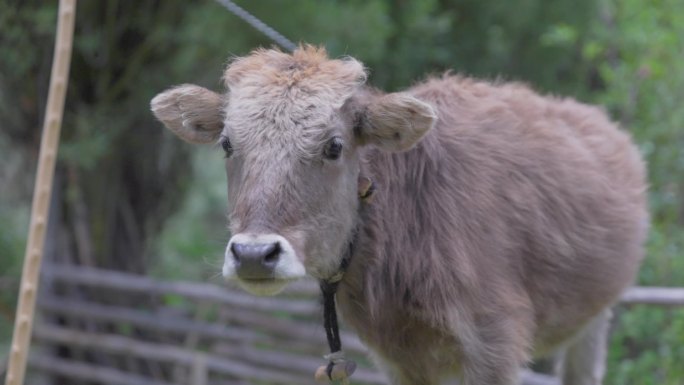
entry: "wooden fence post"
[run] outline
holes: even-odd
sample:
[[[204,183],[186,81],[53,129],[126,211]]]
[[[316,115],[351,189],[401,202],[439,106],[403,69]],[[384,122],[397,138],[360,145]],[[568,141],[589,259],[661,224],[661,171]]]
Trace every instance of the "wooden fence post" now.
[[[65,99],[72,50],[76,0],[60,0],[54,54],[40,150],[32,206],[31,220],[23,267],[18,307],[16,316],[5,385],[23,385],[30,342],[41,263],[44,247],[48,213]]]

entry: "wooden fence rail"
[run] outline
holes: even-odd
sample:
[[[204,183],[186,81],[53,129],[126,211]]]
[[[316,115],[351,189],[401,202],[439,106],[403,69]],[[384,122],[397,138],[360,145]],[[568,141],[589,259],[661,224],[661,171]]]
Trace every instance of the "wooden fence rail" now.
[[[44,342],[67,344],[89,349],[98,349],[106,352],[136,357],[152,359],[162,362],[175,363],[192,367],[200,363],[206,370],[239,378],[266,382],[292,384],[301,382],[302,377],[311,378],[312,370],[321,364],[320,359],[279,354],[256,349],[250,346],[241,345],[237,346],[229,345],[224,345],[220,351],[233,358],[229,360],[225,357],[203,352],[190,351],[175,346],[135,341],[129,338],[116,335],[100,333],[89,333],[42,324],[36,327],[35,336]],[[383,377],[367,370],[360,369],[354,376],[356,380],[366,383],[380,385],[385,383]]]
[[[312,322],[299,324],[286,320],[263,317],[266,321],[259,325],[237,325],[231,323],[230,328],[225,325],[206,322],[177,317],[164,317],[150,313],[144,310],[137,310],[123,307],[103,305],[79,300],[63,299],[56,297],[40,297],[39,306],[43,312],[56,315],[70,315],[82,319],[131,325],[141,330],[160,332],[175,333],[181,335],[193,334],[202,338],[223,340],[229,343],[238,344],[273,344],[278,342],[278,336],[296,341],[294,348],[299,343],[310,347],[319,345],[321,354],[326,346],[322,328]],[[354,334],[342,331],[341,336],[344,342],[345,350],[355,353],[364,354],[368,351]],[[293,333],[288,335],[286,329],[287,325],[293,325]],[[232,312],[230,317],[241,318],[236,312]],[[260,333],[253,330],[268,330],[268,334]]]
[[[135,291],[159,294],[175,294],[194,299],[212,301],[223,305],[248,308],[263,311],[281,311],[296,315],[317,315],[320,307],[309,299],[305,300],[287,299],[268,297],[254,297],[247,294],[242,294],[216,285],[190,282],[166,282],[147,277],[105,270],[83,267],[52,265],[45,265],[46,274],[57,280],[66,280],[73,284],[81,284],[97,287],[103,287],[126,291]],[[620,302],[626,304],[646,304],[670,306],[684,306],[684,288],[648,287],[632,287],[625,292]],[[317,287],[315,282],[309,281],[304,281],[289,288],[287,294],[317,295]]]
[[[32,355],[29,362],[31,368],[44,373],[56,374],[76,381],[127,385],[166,385],[177,384],[210,385],[269,383],[274,384],[313,384],[312,373],[323,362],[320,357],[325,351],[325,338],[320,322],[321,312],[316,281],[305,281],[294,284],[281,297],[254,297],[230,288],[205,283],[169,282],[143,276],[76,266],[45,265],[43,274],[54,290],[47,290],[38,297],[38,304],[42,316],[35,329],[35,340],[42,348]],[[626,291],[620,302],[625,305],[648,304],[663,306],[684,306],[684,288],[634,287]],[[384,376],[376,372],[365,358],[366,349],[354,333],[343,330],[342,338],[346,351],[362,364],[352,380],[356,384],[382,385],[387,383]],[[559,385],[558,380],[546,375],[524,372],[523,385]],[[54,347],[67,347],[75,353],[69,359],[47,354]],[[150,373],[129,371],[143,365],[163,368],[162,373],[150,377]],[[213,311],[211,317],[204,313],[208,308]],[[123,301],[112,300],[112,292],[115,298],[128,299]],[[122,361],[137,363],[126,366]]]
[[[139,292],[162,295],[175,294],[191,299],[213,302],[218,304],[235,308],[244,308],[261,311],[276,312],[284,312],[295,315],[311,316],[317,314],[319,309],[317,304],[309,300],[302,300],[268,297],[256,297],[220,287],[216,285],[186,282],[171,282],[158,280],[153,278],[106,270],[83,267],[50,264],[45,266],[45,275],[53,280],[65,282],[71,284],[80,284],[95,287],[108,288],[128,292]],[[308,285],[300,286],[305,294],[311,293]]]
[[[632,287],[625,292],[620,301],[623,304],[645,304],[667,306],[684,306],[684,288],[647,287]]]

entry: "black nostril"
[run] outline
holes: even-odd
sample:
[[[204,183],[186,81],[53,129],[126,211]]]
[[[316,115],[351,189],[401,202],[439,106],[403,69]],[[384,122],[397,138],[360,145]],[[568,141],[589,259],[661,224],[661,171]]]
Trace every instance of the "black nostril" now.
[[[230,248],[234,259],[236,263],[239,263],[240,261],[239,250],[238,252],[239,247],[236,245],[240,245],[236,243],[233,243]]]
[[[271,244],[274,246],[272,250],[264,257],[264,262],[267,264],[273,264],[277,263],[281,249],[280,244],[276,242],[276,243]]]

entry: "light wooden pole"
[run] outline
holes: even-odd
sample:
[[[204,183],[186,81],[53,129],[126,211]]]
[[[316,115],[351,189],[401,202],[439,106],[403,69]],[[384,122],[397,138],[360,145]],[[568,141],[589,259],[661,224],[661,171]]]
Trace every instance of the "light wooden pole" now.
[[[40,273],[55,165],[67,86],[73,40],[76,0],[60,0],[59,7],[56,40],[46,109],[33,198],[30,226],[25,255],[17,311],[5,385],[23,385],[31,336],[31,332]]]

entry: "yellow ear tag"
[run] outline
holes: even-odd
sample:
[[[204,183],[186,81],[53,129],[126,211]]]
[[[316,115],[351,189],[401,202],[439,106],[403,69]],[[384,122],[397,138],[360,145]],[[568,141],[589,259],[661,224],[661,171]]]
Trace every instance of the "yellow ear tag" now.
[[[372,180],[368,177],[360,176],[358,179],[358,191],[359,197],[363,203],[369,203],[375,190],[375,186]]]

